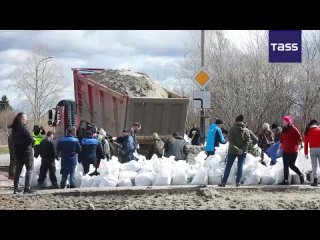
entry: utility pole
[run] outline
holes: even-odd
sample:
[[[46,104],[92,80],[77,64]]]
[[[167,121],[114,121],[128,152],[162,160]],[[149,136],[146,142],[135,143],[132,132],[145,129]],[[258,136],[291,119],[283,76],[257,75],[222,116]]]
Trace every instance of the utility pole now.
[[[203,106],[203,104],[201,104],[200,117],[200,123],[201,139],[201,143],[204,144],[205,140],[205,112]],[[201,30],[201,67],[204,67],[204,53],[205,35],[205,31],[203,30]]]

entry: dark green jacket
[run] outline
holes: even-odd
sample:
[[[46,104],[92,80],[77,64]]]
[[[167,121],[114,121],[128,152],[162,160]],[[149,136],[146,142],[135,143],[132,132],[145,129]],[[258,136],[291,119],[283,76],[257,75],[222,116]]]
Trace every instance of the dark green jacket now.
[[[231,154],[238,154],[238,150],[242,148],[243,152],[247,152],[248,151],[248,147],[251,142],[250,130],[247,127],[246,129],[246,124],[242,122],[235,122],[233,126],[231,128],[229,132],[228,139],[229,137],[229,148],[228,153]]]

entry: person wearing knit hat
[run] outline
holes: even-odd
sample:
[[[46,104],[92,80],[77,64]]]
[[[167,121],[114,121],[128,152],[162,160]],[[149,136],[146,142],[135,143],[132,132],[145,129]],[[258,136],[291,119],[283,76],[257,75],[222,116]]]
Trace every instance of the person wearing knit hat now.
[[[285,116],[281,119],[283,120],[283,125],[291,125],[292,124],[292,120],[291,116]]]
[[[267,165],[266,164],[264,161],[264,154],[269,147],[274,144],[274,137],[273,133],[270,128],[270,125],[267,123],[263,123],[262,127],[262,131],[259,135],[258,138],[259,140],[258,145],[261,149],[261,162],[263,165]]]
[[[278,152],[282,150],[283,154],[283,163],[284,179],[281,185],[289,185],[288,179],[289,177],[289,168],[299,175],[301,184],[305,183],[304,182],[304,176],[299,169],[295,164],[298,154],[299,146],[302,142],[302,138],[300,133],[296,126],[293,124],[292,119],[290,116],[285,116],[282,118],[283,122],[283,129],[281,133],[280,140],[280,144]]]
[[[158,158],[162,158],[164,154],[164,143],[160,138],[157,133],[153,133],[152,135],[153,143],[150,147],[148,151],[147,158],[147,159],[151,159],[154,154],[157,155]]]

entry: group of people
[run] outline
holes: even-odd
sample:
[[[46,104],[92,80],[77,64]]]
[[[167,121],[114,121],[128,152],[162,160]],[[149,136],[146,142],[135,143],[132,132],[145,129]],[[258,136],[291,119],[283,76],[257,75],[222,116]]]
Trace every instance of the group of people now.
[[[41,126],[35,126],[31,135],[26,126],[28,116],[24,113],[18,113],[10,127],[12,131],[8,138],[10,157],[9,178],[14,180],[14,194],[21,191],[18,187],[20,175],[24,165],[26,169],[24,193],[34,193],[30,188],[30,183],[33,167],[34,158],[41,156],[40,174],[38,180],[39,186],[43,187],[44,181],[48,171],[53,188],[58,188],[55,160],[61,160],[61,177],[60,188],[65,188],[68,176],[70,176],[70,188],[75,188],[75,170],[78,162],[83,165],[84,174],[88,174],[90,163],[96,168],[92,175],[99,174],[97,170],[102,159],[110,159],[110,150],[106,137],[106,133],[103,129],[87,130],[83,138],[79,140],[75,135],[75,127],[69,127],[66,131],[66,136],[60,138],[55,148],[51,131],[46,132]],[[236,187],[241,185],[243,166],[250,144],[257,144],[261,149],[261,163],[265,164],[263,155],[273,144],[280,142],[278,154],[282,153],[284,177],[282,185],[289,185],[289,168],[299,175],[302,185],[305,177],[295,164],[299,148],[302,144],[303,139],[299,131],[289,115],[282,118],[283,129],[276,124],[269,126],[268,122],[262,125],[262,131],[257,138],[248,128],[243,115],[236,116],[234,125],[228,131],[222,127],[223,121],[218,119],[209,127],[205,149],[207,156],[214,155],[216,147],[229,141],[229,145],[225,170],[220,186],[225,187],[234,161],[238,158],[238,165],[236,181]],[[188,156],[187,142],[181,137],[179,132],[176,132],[164,143],[157,133],[152,134],[153,144],[149,147],[147,158],[149,159],[155,154],[160,158],[174,156],[176,160],[186,160]],[[311,120],[304,131],[304,149],[307,160],[310,152],[313,178],[312,186],[318,186],[317,173],[317,168],[320,163],[320,132],[319,121]],[[135,160],[134,153],[139,147],[135,136],[141,130],[141,124],[137,122],[129,129],[123,130],[123,137],[110,137],[111,141],[118,142],[121,146],[120,154],[124,163]],[[193,145],[199,145],[201,132],[195,123],[189,132],[189,136]],[[42,139],[45,134],[47,139]]]
[[[102,159],[110,159],[110,151],[108,142],[106,140],[106,133],[102,128],[97,130],[87,130],[83,138],[79,139],[75,136],[76,132],[74,127],[67,128],[65,136],[60,138],[55,146],[53,139],[53,132],[49,131],[46,133],[44,129],[40,126],[35,126],[31,135],[26,126],[28,119],[26,113],[18,113],[9,127],[12,129],[8,139],[10,156],[9,179],[14,180],[14,193],[23,191],[19,187],[19,180],[23,167],[26,166],[26,171],[24,189],[24,193],[33,193],[30,187],[31,176],[33,170],[34,158],[41,157],[41,161],[40,172],[38,180],[38,185],[44,188],[44,181],[48,171],[50,180],[54,189],[59,187],[57,182],[55,160],[61,160],[61,169],[60,173],[62,177],[60,184],[60,188],[65,188],[68,176],[70,189],[75,187],[75,170],[78,162],[82,164],[84,169],[83,173],[87,175],[91,163],[96,168],[92,175],[98,175],[97,170]],[[136,122],[129,132],[130,136],[129,141],[131,141],[132,148],[136,150],[136,139],[135,135],[137,131],[142,126]],[[115,139],[127,147],[128,140],[124,137],[120,137]],[[133,159],[131,154],[130,152],[130,159]],[[126,151],[123,155],[128,155]],[[44,134],[47,137],[44,139]]]
[[[273,144],[279,143],[279,148],[277,152],[278,157],[282,154],[283,160],[284,181],[280,185],[289,185],[289,168],[295,172],[300,178],[301,185],[304,183],[305,176],[295,164],[298,155],[299,147],[301,146],[304,138],[304,150],[305,156],[308,160],[309,150],[310,146],[310,151],[313,179],[311,186],[318,186],[317,173],[318,162],[320,166],[320,131],[319,122],[316,120],[311,120],[307,126],[303,137],[293,122],[291,116],[283,116],[282,121],[283,129],[274,123],[270,126],[267,122],[262,125],[262,132],[256,137],[250,129],[249,130],[242,114],[236,117],[234,125],[231,128],[227,135],[228,137],[229,145],[226,163],[225,171],[221,182],[220,187],[224,187],[226,184],[233,164],[236,158],[238,159],[238,164],[236,182],[238,188],[241,184],[243,166],[250,144],[257,144],[261,149],[261,163],[265,165],[264,154]],[[219,146],[219,143],[227,143],[223,136],[221,128],[222,120],[217,119],[208,129],[206,148],[205,148],[207,156],[214,155],[215,151],[215,147]]]

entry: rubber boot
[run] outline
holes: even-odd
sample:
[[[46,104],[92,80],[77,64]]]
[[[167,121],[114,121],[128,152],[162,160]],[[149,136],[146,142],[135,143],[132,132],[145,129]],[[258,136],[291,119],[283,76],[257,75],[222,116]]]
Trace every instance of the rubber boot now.
[[[318,185],[317,178],[314,178],[314,180],[312,184],[310,185],[312,186],[316,186],[317,188]]]

